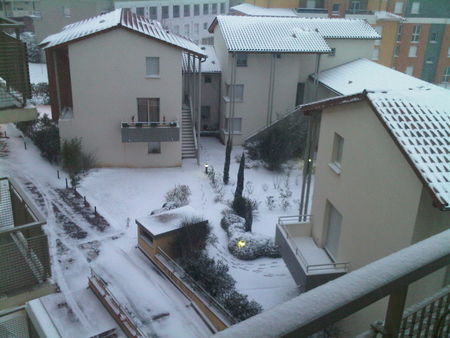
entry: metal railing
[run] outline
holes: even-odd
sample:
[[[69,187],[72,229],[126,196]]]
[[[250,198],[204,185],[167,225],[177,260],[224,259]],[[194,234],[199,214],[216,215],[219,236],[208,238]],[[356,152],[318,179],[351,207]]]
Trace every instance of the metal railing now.
[[[181,267],[167,254],[159,247],[157,247],[157,253],[161,255],[169,266],[171,271],[175,275],[192,289],[202,300],[206,304],[211,308],[215,309],[228,323],[230,325],[234,324],[239,321],[231,315],[221,304],[202,287]]]
[[[170,128],[177,127],[179,126],[178,121],[172,121],[168,122],[162,121],[142,122],[130,122],[122,121],[121,123],[121,127],[124,128],[151,128],[155,127],[160,128]]]
[[[328,10],[325,8],[296,8],[296,12],[299,13],[328,13]]]
[[[295,254],[299,259],[302,265],[306,268],[306,272],[320,271],[334,269],[343,269],[346,273],[349,269],[350,264],[347,262],[335,262],[320,264],[309,264],[307,260],[296,243],[292,239],[296,237],[290,233],[287,227],[289,225],[297,225],[299,226],[312,224],[313,215],[297,215],[293,216],[279,216],[278,223],[286,238],[294,249]]]
[[[194,141],[195,150],[196,154],[196,158],[198,159],[198,151],[199,153],[197,136],[196,130],[197,132],[195,117],[194,113],[192,100],[190,96],[188,97],[190,112],[191,112],[192,130]]]
[[[246,320],[218,333],[217,337],[255,337],[271,336],[308,337],[363,309],[389,295],[389,300],[386,314],[385,337],[397,337],[403,319],[402,315],[409,285],[441,269],[450,266],[450,229],[380,259],[302,294],[286,302]]]
[[[417,304],[413,305],[404,312],[399,332],[399,337],[450,337],[450,284],[448,286],[442,289],[434,295]],[[384,323],[379,321],[371,325],[372,334],[368,334],[369,336],[374,337],[385,334]]]

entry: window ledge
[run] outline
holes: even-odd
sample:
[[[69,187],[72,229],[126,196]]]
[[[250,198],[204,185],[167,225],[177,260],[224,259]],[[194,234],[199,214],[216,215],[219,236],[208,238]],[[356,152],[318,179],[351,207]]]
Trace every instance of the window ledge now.
[[[145,78],[148,79],[158,79],[161,77],[158,75],[146,75]]]
[[[331,163],[328,163],[328,166],[338,175],[340,175],[342,171],[342,170],[339,164],[335,162]]]

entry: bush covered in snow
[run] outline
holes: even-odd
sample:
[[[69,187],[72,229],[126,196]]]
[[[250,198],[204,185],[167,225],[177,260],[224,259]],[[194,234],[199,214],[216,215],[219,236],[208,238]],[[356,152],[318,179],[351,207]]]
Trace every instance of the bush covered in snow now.
[[[171,210],[172,209],[177,208],[188,205],[190,200],[189,201],[190,194],[191,196],[191,191],[188,185],[176,185],[175,187],[166,193],[165,197],[167,210]],[[163,207],[164,209],[164,204]]]
[[[20,36],[20,40],[26,43],[27,49],[28,61],[34,63],[40,63],[41,61],[41,50],[36,40],[35,34],[32,32],[22,32]]]
[[[69,140],[64,140],[61,150],[61,164],[64,170],[66,170],[69,175],[72,187],[76,188],[78,185],[81,178],[80,175],[86,172],[95,166],[95,157],[91,154],[86,154],[82,151],[81,138],[74,138]]]
[[[56,124],[45,115],[32,121],[20,122],[16,123],[17,128],[22,131],[24,135],[28,136],[39,149],[42,156],[51,162],[54,163],[58,162],[60,153],[60,143],[59,130]]]
[[[196,255],[201,250],[205,249],[207,243],[211,240],[213,240],[211,236],[211,229],[208,222],[200,218],[190,218],[182,221],[179,231],[174,243],[174,248],[180,257],[191,257]]]
[[[246,231],[246,223],[245,219],[235,214],[227,212],[221,221],[221,226],[227,233],[229,238],[228,245],[229,251],[236,257],[243,260],[252,260],[261,257],[265,257],[278,258],[280,255],[278,247],[271,238]]]
[[[234,290],[228,292],[224,293],[220,296],[219,301],[223,306],[224,308],[228,310],[233,317],[240,321],[244,320],[253,316],[263,311],[261,305],[254,301],[249,301],[247,295],[244,295]]]
[[[50,100],[49,87],[48,83],[42,82],[43,83],[31,84],[32,97],[31,102],[36,105],[46,105],[50,104]]]

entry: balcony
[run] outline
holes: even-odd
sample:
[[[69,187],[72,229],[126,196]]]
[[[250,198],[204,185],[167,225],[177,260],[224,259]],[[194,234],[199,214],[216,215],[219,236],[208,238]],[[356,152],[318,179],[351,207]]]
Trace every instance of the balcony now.
[[[281,254],[288,268],[301,291],[307,291],[343,275],[348,271],[349,263],[338,263],[333,261],[324,249],[317,246],[312,236],[312,215],[302,215],[300,216],[290,216],[280,217],[276,229],[275,241],[280,247]]]
[[[146,142],[178,142],[180,139],[180,128],[177,121],[167,122],[122,122],[121,127],[122,143]]]
[[[328,12],[329,11],[325,8],[296,8],[296,12],[298,13],[302,13],[319,14],[327,14]]]
[[[10,306],[14,306],[16,302],[23,303],[24,299],[21,295],[23,291],[27,291],[27,295],[32,295],[31,288],[41,295],[42,292],[53,291],[52,286],[46,283],[51,274],[48,241],[47,237],[42,228],[46,221],[22,189],[12,179],[0,178],[0,258],[0,292],[3,296],[0,301],[0,309]],[[37,287],[42,287],[40,292]]]

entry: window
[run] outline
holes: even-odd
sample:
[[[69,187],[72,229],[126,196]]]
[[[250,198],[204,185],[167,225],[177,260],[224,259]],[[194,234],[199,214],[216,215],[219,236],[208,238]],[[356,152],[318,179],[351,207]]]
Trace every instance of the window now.
[[[149,15],[151,20],[157,20],[157,7],[150,7],[149,10]]]
[[[197,35],[199,34],[199,25],[200,24],[196,23],[194,25],[194,34]]]
[[[208,15],[209,13],[209,4],[204,4],[203,7],[203,13],[204,15]]]
[[[316,7],[316,1],[314,0],[307,0],[306,3],[306,8],[311,9],[317,8]]]
[[[226,90],[228,100],[230,101],[234,100],[234,102],[241,102],[243,101],[243,97],[244,85],[227,85]],[[234,90],[231,89],[234,88]]]
[[[190,32],[190,28],[189,24],[185,24],[184,27],[184,35],[189,36]]]
[[[211,76],[207,75],[205,75],[204,78],[204,82],[207,83],[211,83],[212,81],[212,80]]]
[[[447,83],[450,82],[450,67],[447,67],[444,72],[443,77],[443,82]]]
[[[394,13],[398,14],[402,14],[403,10],[403,2],[399,1],[395,3]]]
[[[146,57],[146,76],[149,77],[158,77],[160,76],[159,57]]]
[[[421,26],[422,25],[414,25],[413,27],[411,39],[412,42],[418,42],[420,38]]]
[[[448,48],[447,57],[449,57],[450,59],[450,47]]]
[[[71,8],[65,7],[63,7],[63,13],[64,17],[69,18],[71,17]]]
[[[438,34],[437,32],[431,32],[430,35],[430,43],[435,43],[437,42]]]
[[[417,2],[413,2],[411,8],[411,14],[419,14],[420,4],[420,3],[416,1]]]
[[[208,29],[208,24],[206,21],[203,25],[203,29],[206,30]]]
[[[149,142],[148,145],[148,153],[151,154],[160,154],[161,152],[161,143],[159,142]]]
[[[180,5],[174,5],[173,8],[173,18],[177,18],[180,17]]]
[[[140,16],[144,16],[145,12],[145,11],[144,7],[140,7],[136,8],[136,14]]]
[[[199,16],[200,14],[200,6],[199,4],[195,4],[194,7],[194,16]]]
[[[338,3],[336,3],[332,5],[332,12],[335,13],[339,13],[340,8],[340,4]]]
[[[160,106],[160,98],[137,98],[138,121],[139,122],[159,122]]]
[[[202,44],[207,45],[213,45],[214,43],[214,37],[209,37],[207,38],[202,38]]]
[[[399,42],[401,41],[402,27],[402,25],[399,25],[397,29],[397,36],[396,41]]]
[[[140,227],[139,228],[140,237],[144,239],[150,246],[153,246],[153,237],[146,231]]]
[[[414,68],[413,66],[408,66],[407,68],[406,66],[405,73],[408,75],[413,76]]]
[[[330,56],[335,56],[336,54],[336,48],[331,48],[331,52],[327,55]]]
[[[379,59],[379,49],[378,47],[374,47],[373,51],[372,52],[372,60],[376,60],[375,61]]]
[[[209,106],[201,106],[201,118],[204,119],[209,119],[210,117],[210,113],[211,107]]]
[[[336,259],[338,250],[340,236],[343,217],[335,207],[327,200],[327,223],[326,227],[327,231],[325,246],[326,251],[328,252],[333,259]]]
[[[399,47],[400,47],[398,44],[396,47],[395,45],[394,52],[394,57],[398,57],[399,55]]]
[[[173,30],[175,34],[179,34],[179,25],[174,25]]]
[[[332,155],[332,160],[330,164],[330,166],[335,172],[339,174],[342,170],[342,159],[343,151],[344,139],[339,134],[335,133],[334,138],[333,148]]]
[[[247,54],[243,53],[237,53],[236,56],[236,66],[241,67],[247,67],[247,61],[248,57]]]
[[[350,12],[354,13],[358,13],[360,9],[360,1],[352,1],[349,8]]]
[[[414,46],[410,46],[408,54],[408,57],[417,57],[417,46],[413,45]]]
[[[166,19],[169,18],[169,6],[163,6],[161,7],[162,13],[162,19]]]
[[[225,118],[225,131],[229,132],[229,127],[232,129],[230,130],[233,134],[236,133],[238,134],[241,133],[241,127],[242,119],[240,118]]]
[[[225,3],[220,3],[220,13],[223,14],[225,13]]]
[[[184,5],[184,17],[189,17],[190,15],[190,5]]]
[[[217,4],[212,4],[212,7],[211,14],[217,14]]]
[[[426,63],[429,64],[433,64],[433,58],[430,57],[426,59]]]

